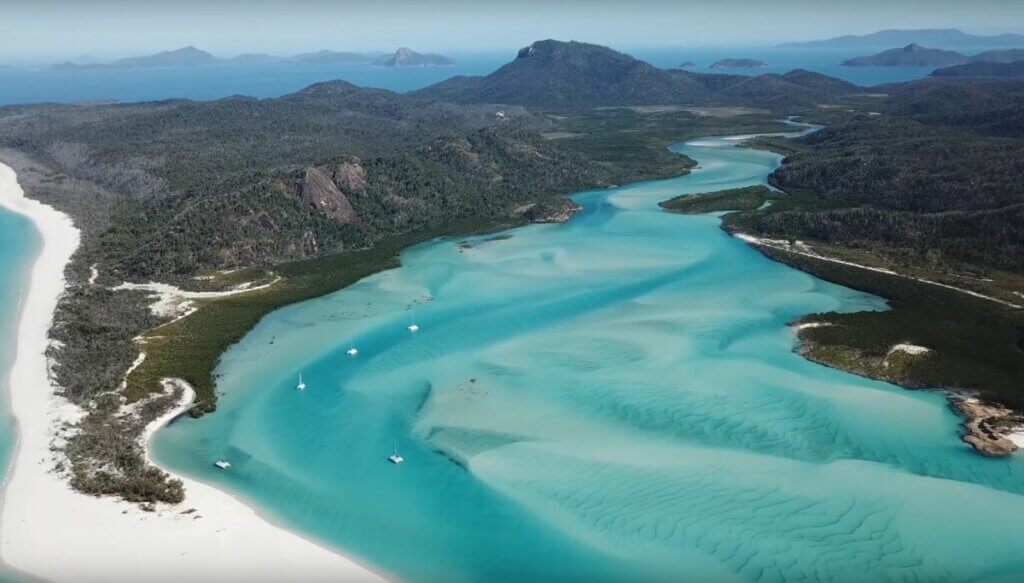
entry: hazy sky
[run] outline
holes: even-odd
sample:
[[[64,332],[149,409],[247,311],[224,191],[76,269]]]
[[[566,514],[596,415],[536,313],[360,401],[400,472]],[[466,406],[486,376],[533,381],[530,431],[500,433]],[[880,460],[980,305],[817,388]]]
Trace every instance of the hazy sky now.
[[[342,0],[202,0],[0,0],[0,62],[66,59],[87,55],[102,58],[143,54],[192,44],[224,57],[243,52],[291,53],[322,49],[363,51],[392,50],[400,44],[424,51],[464,52],[512,50],[543,38],[589,41],[625,49],[632,47],[716,45],[752,46],[895,28],[957,27],[975,33],[1024,32],[1024,0],[881,0],[839,1],[825,0],[547,0],[439,0],[369,0],[358,2]]]

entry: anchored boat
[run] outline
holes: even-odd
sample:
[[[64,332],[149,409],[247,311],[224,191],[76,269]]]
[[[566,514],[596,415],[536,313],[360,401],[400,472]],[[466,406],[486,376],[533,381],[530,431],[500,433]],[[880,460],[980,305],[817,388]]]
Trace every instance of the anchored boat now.
[[[395,464],[399,464],[403,462],[404,458],[398,454],[397,449],[397,442],[395,442],[393,450],[393,454],[388,458],[391,463]]]

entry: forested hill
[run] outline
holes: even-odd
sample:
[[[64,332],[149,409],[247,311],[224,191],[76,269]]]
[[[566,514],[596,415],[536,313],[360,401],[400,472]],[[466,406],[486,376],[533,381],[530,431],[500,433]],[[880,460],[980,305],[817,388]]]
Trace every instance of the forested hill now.
[[[983,135],[1010,138],[1024,138],[1024,80],[972,79],[942,77],[918,80],[914,82],[881,86],[874,89],[889,95],[884,105],[888,112],[899,117],[908,118],[931,125],[952,126]]]
[[[938,69],[931,74],[936,77],[969,77],[992,78],[1005,78],[1024,79],[1024,55],[1020,60],[1009,62],[975,62],[947,67]]]
[[[547,108],[564,108],[648,104],[708,105],[715,104],[797,107],[809,106],[861,91],[856,85],[820,74],[799,70],[782,75],[772,74],[756,76],[701,74],[677,69],[665,70],[606,47],[587,43],[546,40],[536,42],[522,49],[514,60],[488,75],[476,77],[459,76],[411,93],[411,97],[427,102],[444,101],[458,103],[505,103]]]
[[[871,250],[892,259],[939,268],[1020,270],[1024,260],[1024,141],[987,138],[910,121],[880,118],[863,118],[825,129],[804,139],[810,149],[793,154],[773,176],[774,183],[784,189],[814,193],[822,200],[817,208],[769,214],[757,226],[764,234],[833,242]]]
[[[457,135],[497,123],[496,111],[503,110],[505,120],[516,119],[528,125],[537,118],[518,108],[413,103],[387,90],[362,88],[343,81],[329,81],[277,99],[257,99],[241,96],[206,102],[179,100],[94,107],[67,105],[0,107],[0,143],[36,156],[77,177],[94,180],[134,198],[148,198],[155,195],[199,193],[240,173],[261,171],[290,164],[305,164],[338,155],[380,156],[445,135]]]
[[[37,196],[69,212],[83,229],[83,257],[103,266],[102,277],[177,279],[207,269],[295,260],[370,245],[379,238],[462,218],[500,216],[525,202],[607,182],[607,169],[557,147],[536,132],[551,122],[515,107],[415,103],[389,91],[361,88],[338,81],[318,84],[279,99],[261,100],[239,97],[210,102],[172,101],[100,107],[35,106],[0,109],[0,144],[15,152],[4,156]],[[322,204],[315,182],[300,187],[298,176],[311,167],[335,168],[345,159],[349,179],[337,179],[330,204]],[[348,220],[348,206],[360,220]]]
[[[835,114],[825,120],[827,127],[798,141],[787,141],[783,149],[788,154],[783,165],[772,175],[773,183],[786,191],[800,194],[802,203],[771,207],[749,226],[763,235],[831,243],[865,251],[894,263],[936,270],[976,273],[997,270],[1020,273],[1024,271],[1024,83],[995,80],[933,78],[872,88],[888,98],[870,102],[869,107],[879,109],[870,115]],[[827,115],[816,111],[810,117]]]

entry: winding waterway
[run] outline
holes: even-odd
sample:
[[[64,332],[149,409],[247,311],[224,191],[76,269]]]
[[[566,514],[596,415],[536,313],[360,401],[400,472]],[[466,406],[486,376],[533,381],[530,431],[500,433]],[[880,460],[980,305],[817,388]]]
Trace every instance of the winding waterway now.
[[[152,450],[160,464],[239,494],[269,517],[407,581],[442,581],[1019,580],[1024,571],[1024,458],[989,459],[976,455],[957,438],[958,421],[939,394],[907,391],[810,363],[792,352],[796,338],[785,322],[815,311],[886,309],[881,299],[824,282],[774,262],[721,231],[715,216],[680,216],[663,212],[656,203],[674,195],[761,184],[781,160],[776,154],[736,147],[736,139],[705,138],[673,147],[697,160],[700,167],[688,176],[577,194],[585,209],[568,224],[526,226],[504,234],[427,243],[405,251],[401,268],[371,276],[342,291],[274,312],[224,356],[218,371],[221,400],[217,413],[198,420],[184,419],[157,433]],[[406,461],[398,466],[387,462],[394,442]],[[211,466],[223,456],[234,464],[226,473]],[[309,388],[295,390],[300,371]],[[414,317],[420,331],[406,330]]]

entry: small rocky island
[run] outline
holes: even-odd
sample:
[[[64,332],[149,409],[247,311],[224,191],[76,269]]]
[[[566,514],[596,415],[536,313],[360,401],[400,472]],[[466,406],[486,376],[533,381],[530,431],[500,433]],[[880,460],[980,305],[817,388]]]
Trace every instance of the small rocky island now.
[[[970,61],[969,57],[953,51],[925,48],[915,43],[911,43],[905,47],[887,50],[873,55],[853,58],[842,62],[843,66],[924,66],[942,67],[962,64]]]
[[[442,66],[450,66],[455,64],[454,60],[446,56],[438,54],[422,53],[417,52],[405,47],[401,47],[392,55],[387,55],[376,60],[374,64],[387,67],[419,67]]]
[[[767,67],[767,64],[759,60],[748,58],[725,58],[715,62],[708,68],[715,69],[738,69],[761,68]]]

